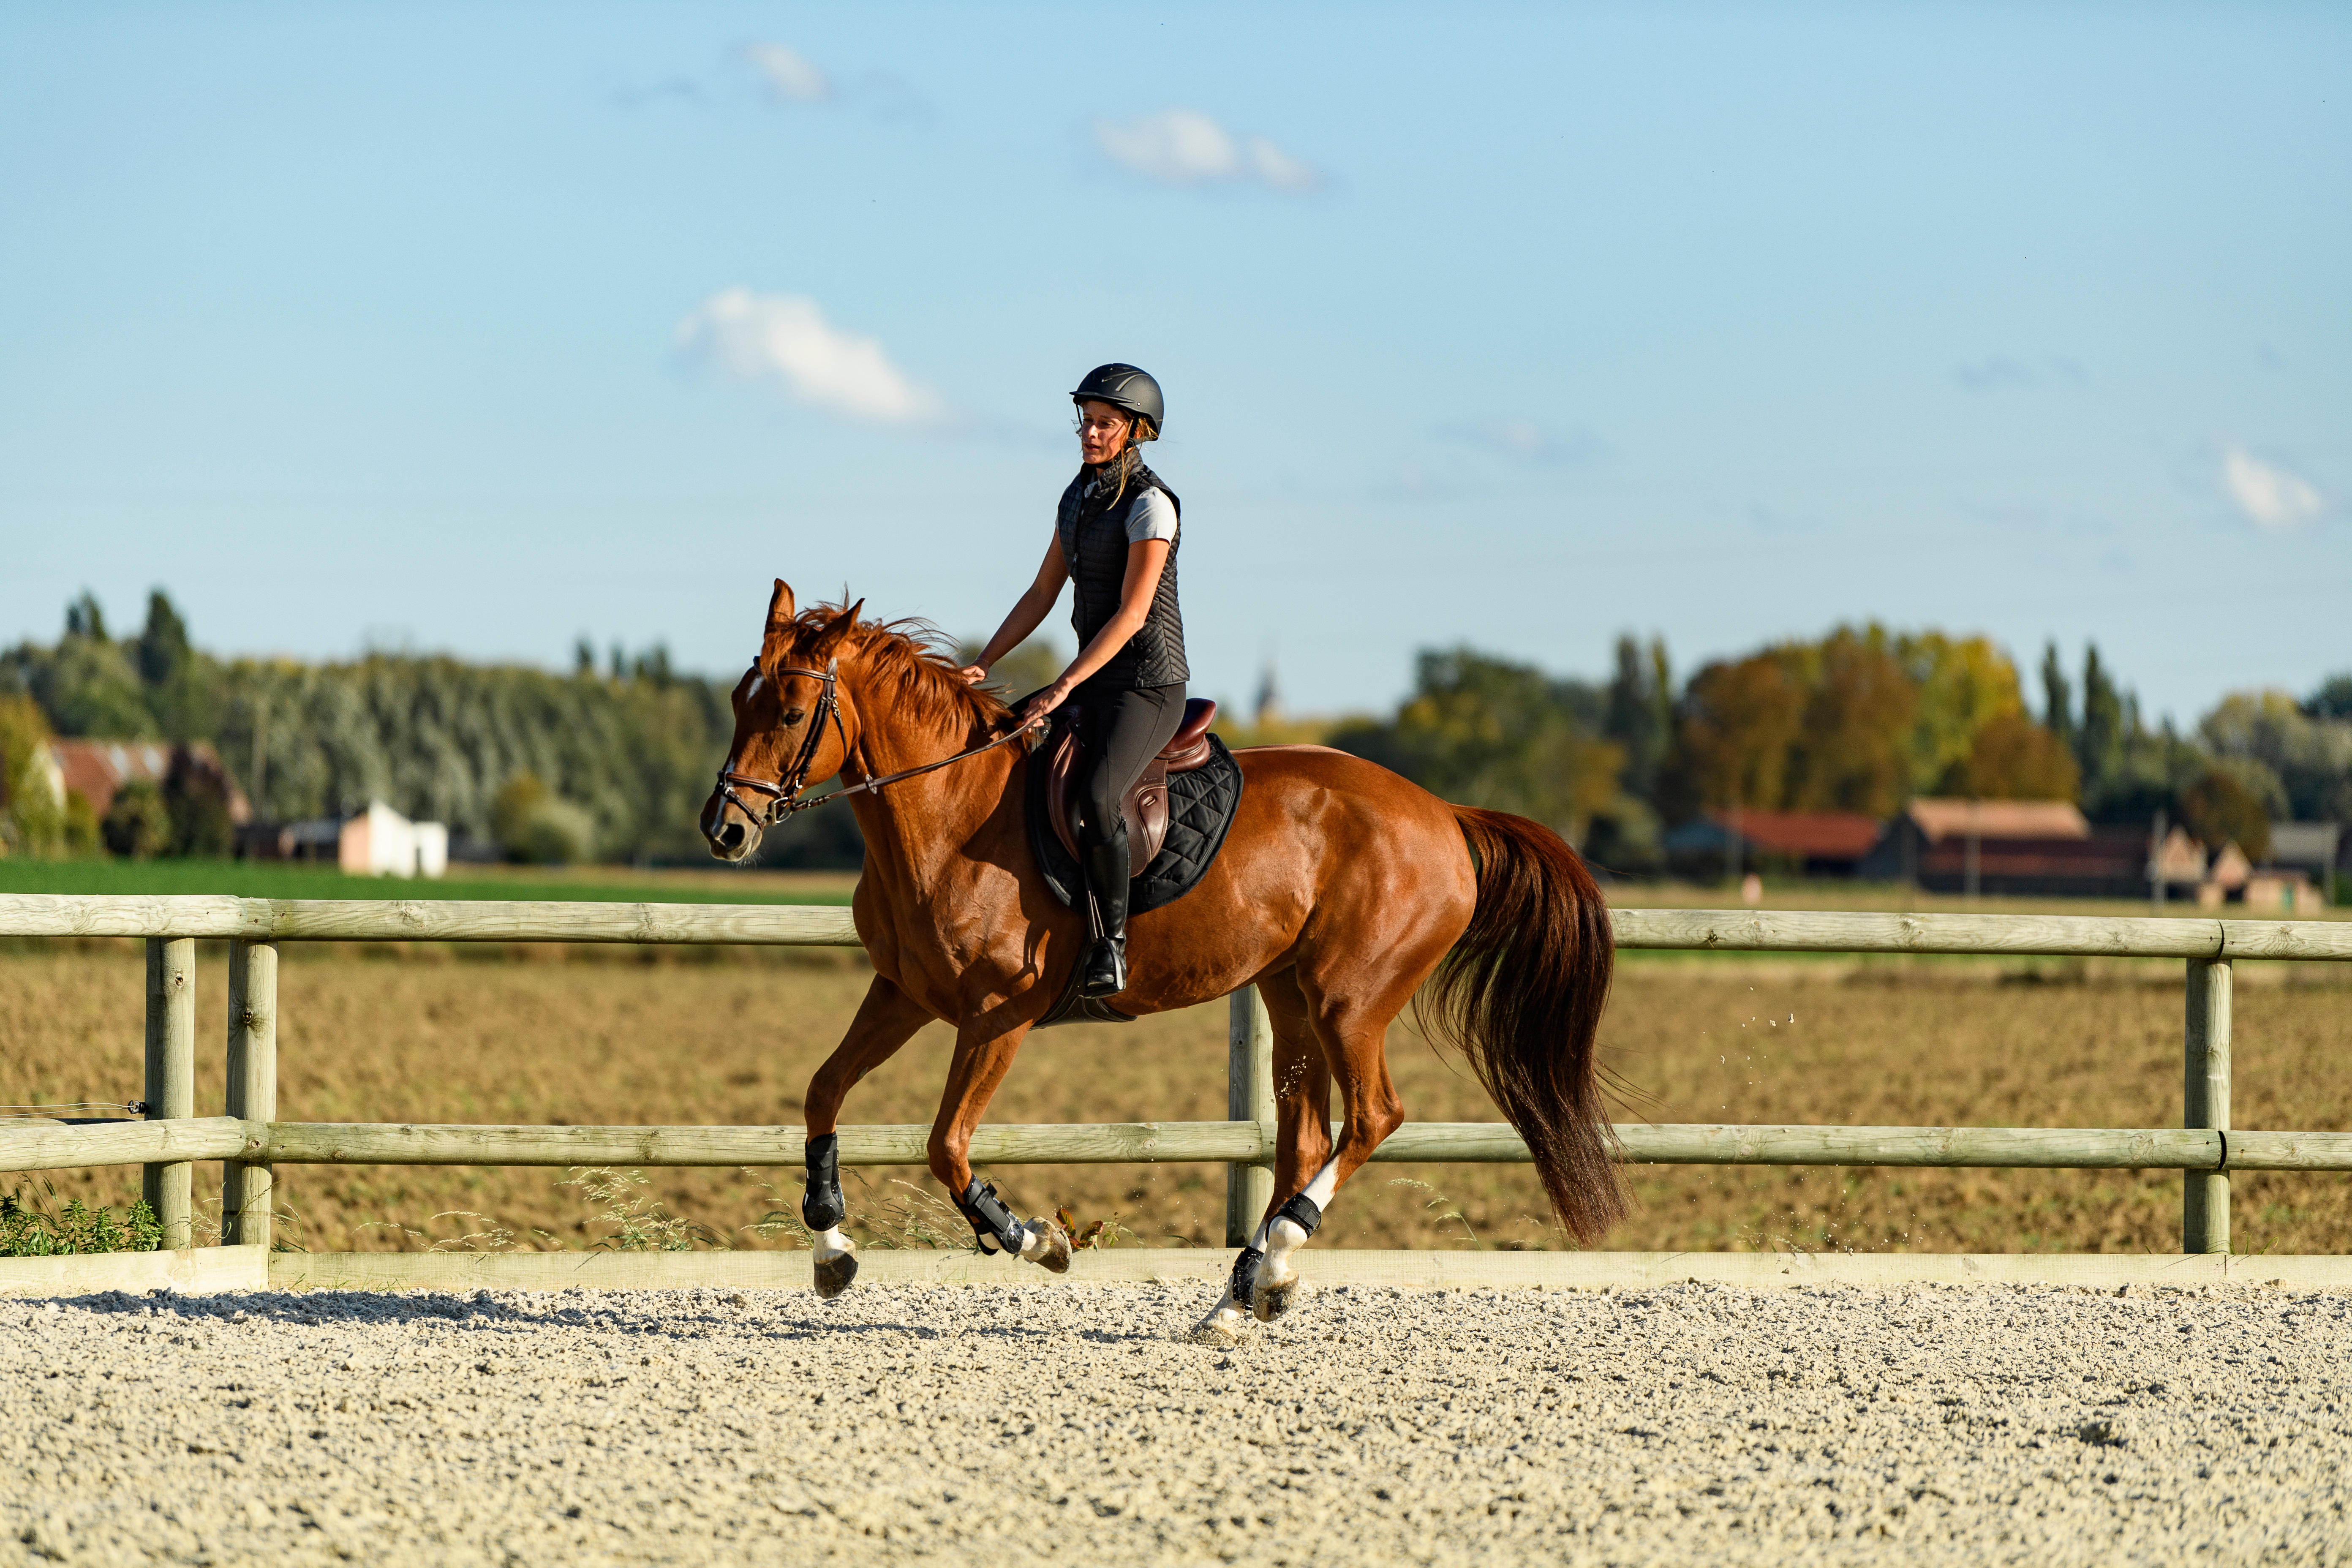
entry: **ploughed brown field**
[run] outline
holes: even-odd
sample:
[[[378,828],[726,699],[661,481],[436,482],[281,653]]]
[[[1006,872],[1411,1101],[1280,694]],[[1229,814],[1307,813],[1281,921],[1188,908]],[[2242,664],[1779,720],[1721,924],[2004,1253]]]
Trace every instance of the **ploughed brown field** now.
[[[860,956],[538,950],[536,958],[429,951],[396,956],[289,946],[281,975],[280,1116],[287,1120],[604,1123],[796,1123],[805,1080],[844,1028],[868,979]],[[2178,1126],[2181,1089],[2180,966],[1937,960],[1768,963],[1633,954],[1623,960],[1602,1035],[1622,1118],[1662,1121],[2099,1126]],[[1624,1249],[2178,1250],[2180,1178],[2171,1172],[2027,1172],[1633,1166],[1639,1211],[1607,1243]],[[444,1245],[589,1247],[616,1233],[559,1170],[281,1167],[281,1238],[311,1250],[398,1250]],[[0,952],[0,1104],[131,1099],[140,1090],[143,968],[137,944]],[[1213,1120],[1224,1110],[1224,1005],[1124,1026],[1066,1027],[1034,1036],[989,1115],[996,1121]],[[2236,999],[2234,1120],[2241,1128],[2336,1130],[2352,1122],[2352,977],[2320,966],[2242,965]],[[1529,1169],[1508,1165],[1370,1165],[1340,1197],[1318,1244],[1378,1247],[1563,1247]],[[1082,1223],[1113,1220],[1129,1246],[1215,1245],[1223,1238],[1223,1166],[1000,1167],[991,1173],[1024,1214],[1066,1205]],[[2234,1181],[2234,1245],[2242,1251],[2352,1251],[2352,1189],[2342,1175],[2244,1173]],[[679,1216],[733,1247],[799,1245],[789,1233],[749,1228],[799,1198],[796,1171],[651,1171],[640,1211]],[[852,1206],[872,1239],[968,1238],[919,1169],[845,1172]],[[1491,1121],[1497,1115],[1467,1069],[1400,1026],[1390,1060],[1411,1118]],[[952,1038],[934,1026],[864,1085],[849,1104],[854,1121],[929,1122]],[[199,964],[199,1113],[221,1111],[223,967],[209,946]],[[54,1198],[122,1205],[137,1194],[136,1169],[53,1173]],[[218,1201],[218,1166],[198,1167],[198,1201]],[[41,1189],[41,1176],[0,1176],[0,1189]]]

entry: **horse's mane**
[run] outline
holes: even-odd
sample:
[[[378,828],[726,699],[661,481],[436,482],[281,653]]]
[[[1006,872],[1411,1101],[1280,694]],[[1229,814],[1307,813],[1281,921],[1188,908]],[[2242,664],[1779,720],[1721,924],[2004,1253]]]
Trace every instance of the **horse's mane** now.
[[[870,680],[878,681],[896,710],[919,721],[938,723],[945,728],[998,727],[1011,713],[1003,700],[963,680],[953,640],[926,620],[909,618],[894,621],[855,623],[846,634],[843,652],[854,651]],[[801,613],[794,620],[796,639],[812,637],[837,622],[847,612],[839,605],[819,605]]]

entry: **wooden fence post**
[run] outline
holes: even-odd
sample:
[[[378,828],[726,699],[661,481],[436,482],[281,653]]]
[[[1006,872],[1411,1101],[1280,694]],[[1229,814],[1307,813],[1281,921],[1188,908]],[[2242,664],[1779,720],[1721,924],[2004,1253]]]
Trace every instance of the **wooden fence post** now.
[[[1236,991],[1229,996],[1229,1054],[1228,1121],[1262,1123],[1270,1140],[1276,1117],[1272,1076],[1272,1035],[1270,1020],[1256,988],[1250,984]],[[1269,1163],[1229,1164],[1225,1245],[1232,1247],[1246,1246],[1272,1201],[1274,1171]]]
[[[2189,959],[2187,965],[2183,1127],[2227,1131],[2231,1125],[2231,1047],[2233,971],[2229,959]],[[2227,1253],[2230,1249],[2230,1179],[2226,1170],[2210,1172],[2188,1171],[2183,1173],[2183,1248],[2186,1253]]]
[[[148,939],[144,1093],[147,1119],[186,1119],[194,1115],[194,942],[193,939]],[[142,1169],[142,1194],[162,1226],[162,1247],[175,1250],[193,1246],[193,1167],[188,1162],[146,1164]]]
[[[275,943],[238,941],[230,943],[226,1033],[226,1113],[236,1119],[266,1122],[277,1120],[277,1076],[276,1068],[278,951]],[[272,1245],[273,1168],[268,1164],[231,1162],[224,1164],[222,1223],[224,1245]]]

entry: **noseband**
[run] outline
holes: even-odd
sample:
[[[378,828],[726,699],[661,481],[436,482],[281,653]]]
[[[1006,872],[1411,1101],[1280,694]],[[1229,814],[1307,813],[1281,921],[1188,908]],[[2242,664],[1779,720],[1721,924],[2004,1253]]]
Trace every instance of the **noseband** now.
[[[832,796],[805,799],[800,797],[813,766],[829,719],[841,736],[846,763],[849,744],[838,713],[838,658],[831,659],[824,671],[796,667],[782,667],[773,673],[778,679],[797,674],[819,680],[822,689],[802,746],[791,765],[778,781],[761,780],[723,766],[717,774],[719,794],[764,829]],[[755,812],[735,791],[739,786],[768,796],[761,809]]]
[[[801,749],[781,779],[772,782],[756,778],[723,766],[718,773],[718,794],[764,830],[795,813],[854,795],[877,791],[887,785],[945,767],[1013,742],[1029,733],[1034,725],[1020,725],[1003,734],[944,759],[914,766],[812,798],[802,796],[828,720],[842,738],[845,767],[849,758],[849,745],[838,705],[838,658],[823,671],[787,666],[773,672],[778,676],[804,675],[819,681],[823,689]],[[756,812],[736,792],[738,785],[769,797]]]

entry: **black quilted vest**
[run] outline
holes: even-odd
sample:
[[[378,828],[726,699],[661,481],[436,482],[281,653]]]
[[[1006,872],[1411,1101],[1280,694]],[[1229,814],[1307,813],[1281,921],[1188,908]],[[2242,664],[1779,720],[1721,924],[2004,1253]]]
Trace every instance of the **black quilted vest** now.
[[[1062,554],[1073,585],[1073,624],[1082,650],[1116,614],[1123,589],[1129,544],[1126,528],[1129,513],[1150,489],[1159,489],[1178,510],[1179,537],[1171,542],[1145,624],[1087,683],[1118,689],[1157,687],[1183,683],[1189,677],[1178,596],[1177,553],[1181,540],[1181,500],[1150,469],[1139,461],[1114,505],[1118,479],[1102,482],[1084,468],[1065,491],[1057,510],[1057,531]]]

